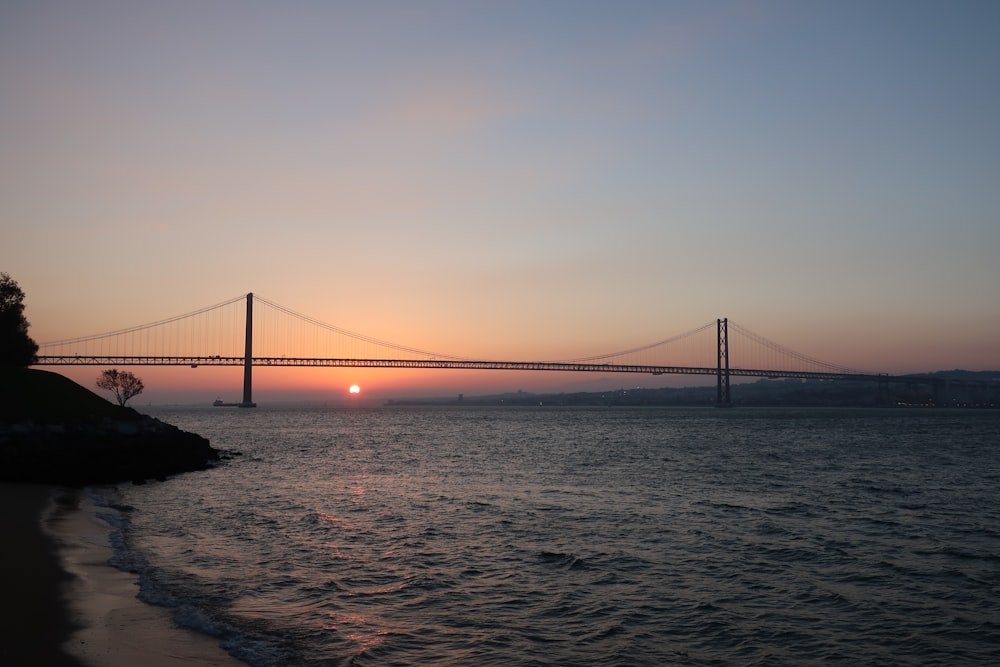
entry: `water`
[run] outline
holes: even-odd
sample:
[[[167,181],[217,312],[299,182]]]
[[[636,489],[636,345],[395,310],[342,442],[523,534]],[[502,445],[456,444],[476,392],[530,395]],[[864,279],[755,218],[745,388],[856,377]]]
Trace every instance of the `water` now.
[[[252,665],[747,665],[873,664],[913,665],[998,664],[1000,657],[1000,411],[509,408],[312,408],[298,409],[161,409],[148,412],[211,439],[214,446],[243,452],[223,466],[158,483],[104,490],[116,546],[116,564],[140,574],[142,599],[171,607],[178,622],[217,636],[227,650]]]

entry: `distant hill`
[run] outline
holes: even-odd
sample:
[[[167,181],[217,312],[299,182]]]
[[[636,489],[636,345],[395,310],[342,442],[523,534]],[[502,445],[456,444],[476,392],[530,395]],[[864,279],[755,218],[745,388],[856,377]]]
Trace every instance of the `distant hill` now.
[[[841,406],[868,407],[906,405],[934,405],[964,407],[1000,407],[1000,371],[972,371],[954,370],[915,375],[945,382],[936,396],[930,384],[880,386],[876,383],[838,380],[762,379],[731,385],[731,397],[734,405],[759,406]],[[398,405],[426,404],[527,406],[534,405],[579,406],[710,406],[716,403],[717,390],[715,386],[680,388],[667,387],[654,389],[638,388],[592,392],[546,393],[517,392],[469,397],[389,401]],[[963,383],[988,383],[996,383],[992,389],[965,387]]]

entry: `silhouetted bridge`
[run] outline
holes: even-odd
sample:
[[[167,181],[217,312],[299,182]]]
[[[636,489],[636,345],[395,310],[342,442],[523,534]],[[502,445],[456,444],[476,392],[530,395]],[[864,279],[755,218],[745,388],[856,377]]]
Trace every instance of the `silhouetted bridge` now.
[[[936,396],[949,384],[939,378],[862,372],[841,367],[800,354],[768,340],[723,318],[679,335],[644,346],[588,358],[557,361],[504,361],[468,359],[428,352],[379,340],[323,323],[257,296],[256,303],[264,305],[267,316],[254,313],[255,296],[251,293],[191,313],[127,329],[41,344],[37,365],[152,366],[243,366],[244,374],[243,406],[252,408],[252,367],[312,367],[540,371],[716,376],[717,405],[731,404],[731,377],[878,382],[881,387],[891,384],[929,385]],[[254,354],[255,338],[262,331],[268,335],[267,349],[334,349],[341,354]],[[768,363],[731,365],[730,328],[739,333],[744,344],[740,357]],[[709,365],[688,365],[653,362],[665,355],[706,358],[706,349],[712,359]],[[961,386],[995,391],[1000,390],[1000,381],[961,381]],[[242,343],[242,354],[233,349],[234,338]],[[245,315],[239,318],[232,308],[245,308]],[[393,355],[372,355],[372,351],[393,351]],[[191,353],[179,354],[166,351],[183,349]],[[704,341],[712,333],[710,346]]]

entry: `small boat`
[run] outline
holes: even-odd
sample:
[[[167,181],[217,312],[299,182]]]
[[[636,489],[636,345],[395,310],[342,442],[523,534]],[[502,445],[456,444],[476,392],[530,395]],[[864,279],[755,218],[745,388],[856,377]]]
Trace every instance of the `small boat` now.
[[[213,403],[213,406],[218,407],[256,407],[256,403],[231,403],[222,401],[221,398],[217,398]]]

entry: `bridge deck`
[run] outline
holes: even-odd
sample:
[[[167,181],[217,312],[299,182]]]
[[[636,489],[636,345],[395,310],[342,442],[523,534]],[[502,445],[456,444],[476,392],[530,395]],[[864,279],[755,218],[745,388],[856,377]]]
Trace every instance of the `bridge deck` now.
[[[713,367],[658,366],[650,365],[577,363],[536,361],[443,360],[321,358],[254,357],[251,365],[261,367],[318,367],[444,369],[623,373],[661,375],[718,375],[720,369]],[[64,356],[38,356],[37,366],[86,365],[99,366],[245,366],[245,357],[221,356],[115,356],[68,355]],[[935,378],[914,376],[898,376],[879,374],[846,373],[763,369],[729,368],[729,376],[766,378],[873,381],[889,383],[923,384],[941,381]],[[968,386],[998,386],[996,382],[971,381],[962,383]]]

